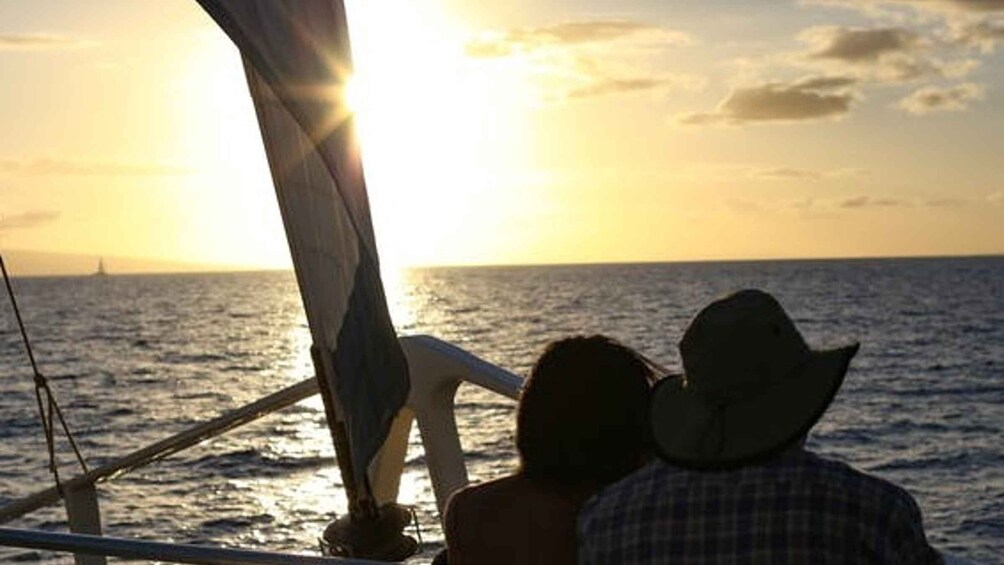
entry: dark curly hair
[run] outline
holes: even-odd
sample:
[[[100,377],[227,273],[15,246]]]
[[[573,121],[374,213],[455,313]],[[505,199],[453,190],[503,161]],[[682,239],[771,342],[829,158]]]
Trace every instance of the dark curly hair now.
[[[557,484],[573,485],[586,484],[604,485],[615,481],[639,467],[650,449],[648,418],[649,393],[654,374],[648,363],[635,351],[604,335],[570,337],[549,344],[534,366],[521,394],[517,418],[516,443],[520,458],[521,472],[531,479]]]

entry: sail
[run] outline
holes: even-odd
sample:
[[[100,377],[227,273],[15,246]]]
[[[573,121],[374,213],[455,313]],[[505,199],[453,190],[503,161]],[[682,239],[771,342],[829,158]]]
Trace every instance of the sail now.
[[[406,361],[392,326],[379,273],[379,267],[360,155],[352,118],[339,94],[352,68],[344,6],[340,0],[197,0],[239,48],[257,113],[299,285],[317,355],[319,378],[323,378],[337,419],[346,423],[354,475],[359,486],[369,463],[382,444],[396,414],[407,398],[409,383]]]

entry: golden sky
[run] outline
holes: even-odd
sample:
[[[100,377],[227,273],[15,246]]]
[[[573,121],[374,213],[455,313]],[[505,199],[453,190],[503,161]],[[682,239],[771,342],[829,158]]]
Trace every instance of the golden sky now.
[[[967,254],[1004,253],[1004,0],[973,0],[602,1],[349,0],[348,5],[356,68],[354,91],[378,244],[385,264],[479,264]],[[288,252],[255,119],[236,50],[193,1],[182,0],[6,0],[0,7],[0,249],[266,268],[289,266]]]

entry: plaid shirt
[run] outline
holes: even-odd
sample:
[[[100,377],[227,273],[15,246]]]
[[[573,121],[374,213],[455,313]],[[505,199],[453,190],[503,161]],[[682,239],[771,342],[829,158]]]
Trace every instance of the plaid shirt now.
[[[918,506],[906,491],[886,481],[861,473],[842,463],[822,459],[806,451],[792,450],[763,464],[715,472],[680,469],[661,462],[653,463],[599,493],[585,504],[579,516],[579,565],[612,565],[694,563],[895,563],[912,564],[941,563],[941,556],[927,543]]]

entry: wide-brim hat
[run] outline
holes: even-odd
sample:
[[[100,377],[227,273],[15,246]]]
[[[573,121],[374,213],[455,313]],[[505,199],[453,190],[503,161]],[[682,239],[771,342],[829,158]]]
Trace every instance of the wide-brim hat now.
[[[757,290],[744,290],[712,303],[701,311],[690,324],[680,344],[685,377],[660,380],[653,392],[650,418],[656,450],[664,460],[680,466],[704,469],[726,469],[757,462],[785,450],[804,437],[827,409],[841,385],[858,344],[829,350],[811,350],[779,303],[767,293]]]

